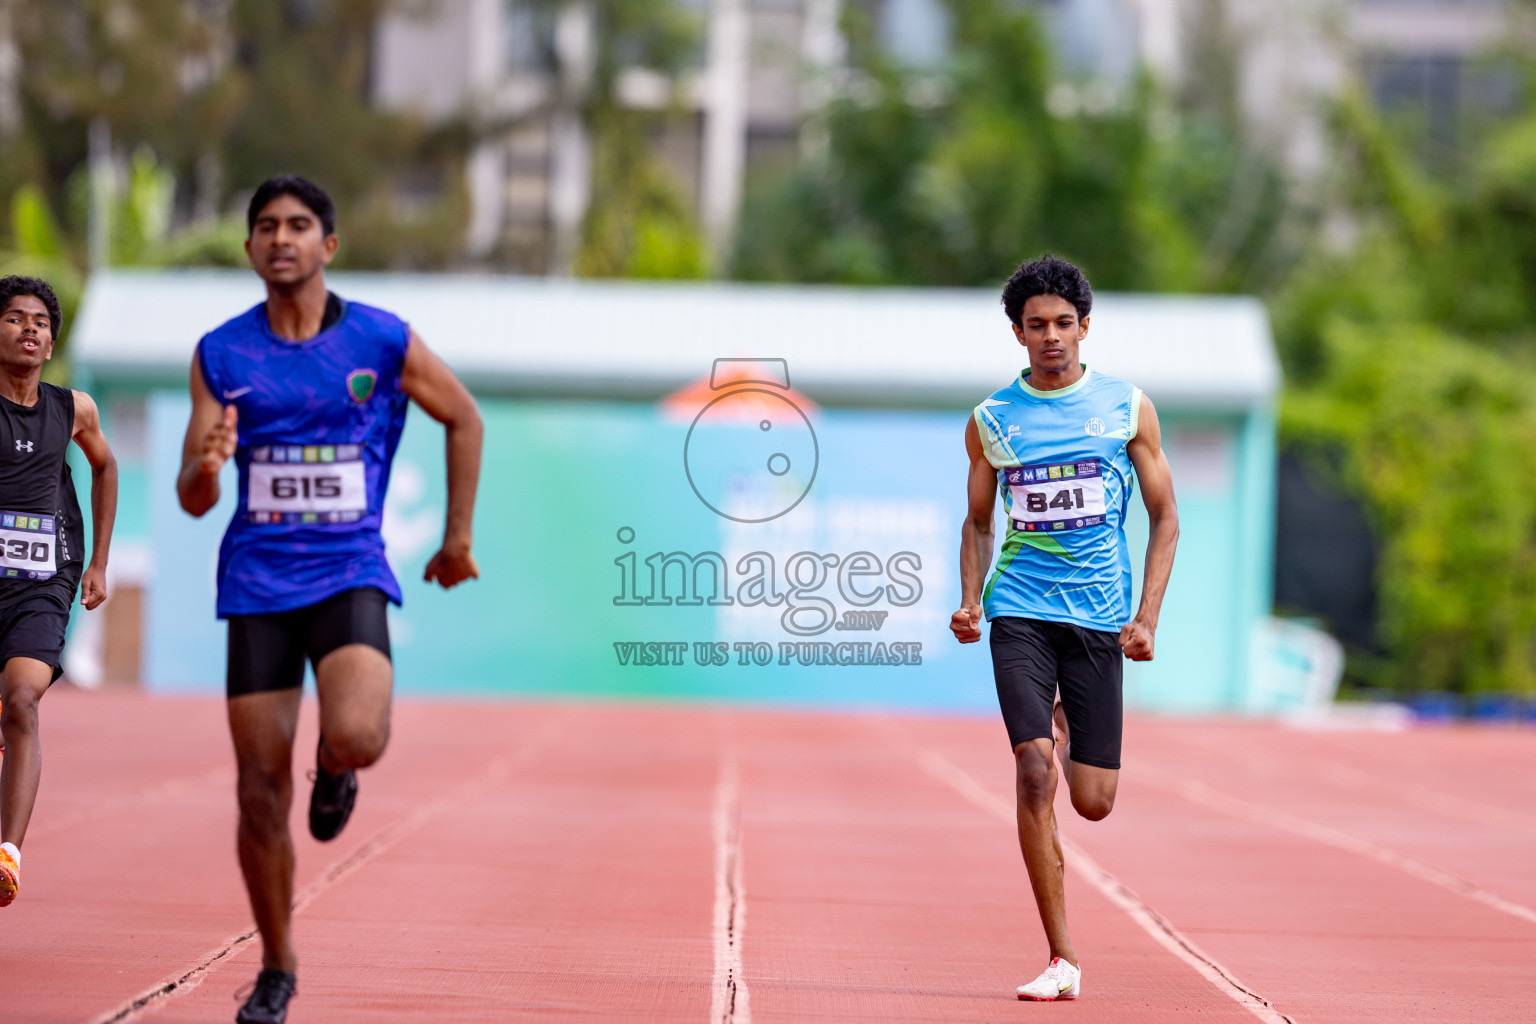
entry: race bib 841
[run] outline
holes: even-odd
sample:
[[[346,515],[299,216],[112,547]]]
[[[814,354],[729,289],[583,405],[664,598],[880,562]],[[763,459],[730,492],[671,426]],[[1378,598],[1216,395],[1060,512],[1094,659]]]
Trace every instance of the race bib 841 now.
[[[263,445],[252,449],[248,472],[247,515],[255,523],[328,523],[355,522],[368,512],[366,471],[360,445],[311,445]]]
[[[1010,517],[1016,530],[1031,532],[1054,532],[1074,530],[1104,523],[1106,509],[1102,467],[1098,458],[1072,462],[1006,468],[1004,472],[1011,499]]]

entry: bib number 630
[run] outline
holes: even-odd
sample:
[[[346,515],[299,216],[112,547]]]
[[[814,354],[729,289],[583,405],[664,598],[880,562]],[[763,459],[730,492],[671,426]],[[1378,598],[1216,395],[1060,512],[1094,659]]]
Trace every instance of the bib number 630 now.
[[[6,542],[6,555],[8,559],[15,561],[28,560],[38,562],[50,561],[51,549],[49,545],[43,542],[31,542],[21,539],[11,539]]]

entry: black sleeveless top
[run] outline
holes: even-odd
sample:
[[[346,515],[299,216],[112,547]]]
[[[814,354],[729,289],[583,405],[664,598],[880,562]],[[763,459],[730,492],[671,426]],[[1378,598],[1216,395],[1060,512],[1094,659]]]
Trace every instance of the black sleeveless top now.
[[[42,587],[65,587],[71,591],[78,585],[83,567],[83,520],[66,455],[74,427],[74,398],[72,390],[40,382],[38,403],[28,408],[0,396],[0,526],[6,525],[6,516],[21,513],[53,518],[57,534],[54,576],[41,580],[11,576],[0,568],[0,594],[9,597]]]

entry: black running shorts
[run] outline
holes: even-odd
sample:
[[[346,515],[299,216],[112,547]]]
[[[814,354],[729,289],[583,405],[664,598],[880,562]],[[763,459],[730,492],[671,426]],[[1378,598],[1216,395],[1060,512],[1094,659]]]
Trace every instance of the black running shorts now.
[[[1001,617],[991,620],[990,643],[998,697],[1012,748],[1031,740],[1052,737],[1051,716],[1058,687],[1070,732],[1070,760],[1095,767],[1118,770],[1121,756],[1123,658],[1116,633],[1100,632],[1075,625],[1015,617]]]
[[[316,604],[286,612],[228,617],[227,696],[232,697],[253,693],[290,689],[302,686],[305,659],[315,666],[329,653],[348,644],[365,644],[391,657],[386,610],[389,598],[379,589],[370,587],[344,591]]]
[[[61,588],[47,581],[28,591],[15,587],[0,595],[0,669],[12,657],[25,657],[44,662],[52,668],[52,679],[56,681],[62,675],[61,658],[74,590]]]

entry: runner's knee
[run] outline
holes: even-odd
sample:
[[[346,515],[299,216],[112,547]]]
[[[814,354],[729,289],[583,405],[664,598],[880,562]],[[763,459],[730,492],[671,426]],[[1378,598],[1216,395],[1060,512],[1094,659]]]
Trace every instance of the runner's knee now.
[[[280,831],[286,828],[292,797],[291,781],[277,774],[257,768],[241,768],[237,785],[237,792],[242,826],[263,833]]]
[[[333,758],[347,769],[357,769],[369,767],[381,757],[388,742],[388,723],[354,726],[325,733],[325,746]]]
[[[38,694],[28,689],[18,687],[13,693],[6,697],[0,710],[0,726],[7,737],[29,736],[36,733],[37,726]]]
[[[1017,768],[1017,793],[1020,806],[1037,813],[1051,806],[1054,796],[1056,777],[1050,755],[1031,744],[1021,744],[1016,754]]]
[[[1071,797],[1073,807],[1080,816],[1091,821],[1100,821],[1111,813],[1114,803],[1114,792],[1102,792],[1086,793],[1072,792]]]

